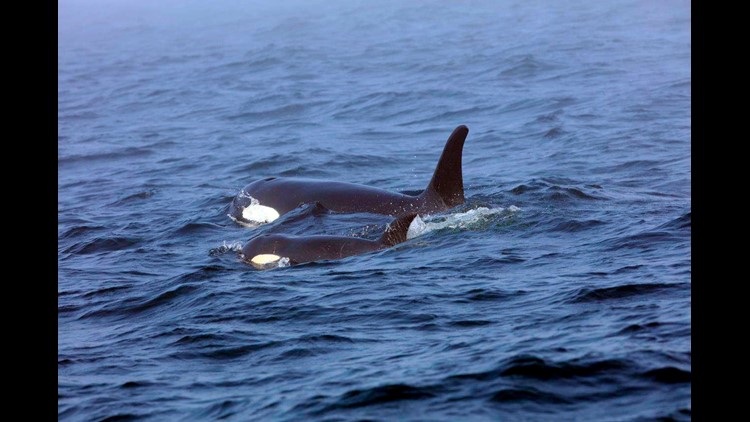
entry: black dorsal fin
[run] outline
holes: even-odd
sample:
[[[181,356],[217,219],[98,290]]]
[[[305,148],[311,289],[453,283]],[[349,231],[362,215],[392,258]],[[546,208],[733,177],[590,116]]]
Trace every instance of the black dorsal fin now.
[[[388,247],[407,241],[407,233],[411,223],[417,215],[415,212],[398,218],[391,222],[388,226],[380,239],[380,243]]]
[[[462,154],[464,143],[469,131],[465,125],[459,125],[452,133],[448,139],[445,146],[432,178],[423,195],[437,194],[448,207],[452,207],[464,203],[464,194],[462,172]]]

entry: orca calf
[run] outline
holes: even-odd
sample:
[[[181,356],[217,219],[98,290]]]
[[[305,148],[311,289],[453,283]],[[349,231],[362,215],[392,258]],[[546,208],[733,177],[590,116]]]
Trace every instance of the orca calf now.
[[[315,261],[340,259],[346,257],[375,251],[387,248],[406,241],[409,227],[417,214],[409,214],[396,219],[390,223],[378,241],[352,237],[327,235],[301,236],[292,236],[280,234],[264,234],[256,237],[247,242],[242,249],[242,258],[259,269],[278,267],[282,259],[290,265],[295,265]]]
[[[374,187],[351,183],[311,179],[270,177],[250,183],[234,198],[230,207],[229,216],[237,221],[245,223],[267,223],[303,204],[318,202],[327,209],[339,213],[352,213],[363,212],[398,216],[402,216],[413,213],[426,214],[443,211],[464,203],[464,194],[462,174],[462,154],[464,142],[468,133],[468,128],[462,124],[454,130],[447,141],[430,182],[423,192],[415,196],[392,192]]]

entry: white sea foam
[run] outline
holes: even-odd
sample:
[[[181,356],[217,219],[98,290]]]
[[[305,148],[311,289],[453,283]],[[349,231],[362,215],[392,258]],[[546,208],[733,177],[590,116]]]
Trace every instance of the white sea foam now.
[[[407,231],[407,239],[411,239],[416,237],[424,233],[426,229],[426,225],[424,221],[423,221],[418,214],[412,221]]]
[[[221,248],[227,251],[237,252],[241,252],[243,247],[243,243],[239,241],[229,242],[223,240],[223,244]]]
[[[512,205],[507,208],[500,207],[494,208],[481,207],[464,212],[452,214],[435,216],[427,216],[423,219],[418,216],[413,220],[407,232],[407,239],[418,237],[435,230],[446,229],[465,229],[487,220],[492,216],[500,214],[508,214],[520,211],[519,207]]]
[[[243,243],[239,241],[229,242],[223,241],[222,245],[216,248],[210,249],[209,254],[213,256],[214,255],[227,253],[232,252],[242,252]]]

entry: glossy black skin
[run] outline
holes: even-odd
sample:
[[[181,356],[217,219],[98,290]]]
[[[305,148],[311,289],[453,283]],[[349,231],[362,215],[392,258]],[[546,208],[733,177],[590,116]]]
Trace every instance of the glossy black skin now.
[[[351,237],[322,235],[308,236],[294,236],[279,234],[265,234],[254,238],[245,245],[242,250],[245,259],[249,261],[255,256],[263,254],[272,254],[289,258],[291,265],[314,261],[339,259],[350,256],[376,251],[389,246],[378,241]]]
[[[464,142],[468,133],[468,128],[462,124],[456,128],[448,139],[429,185],[421,194],[415,196],[398,193],[360,184],[315,179],[270,177],[250,183],[233,201],[230,208],[230,215],[240,221],[245,221],[242,217],[242,210],[251,203],[251,197],[257,200],[261,205],[274,208],[281,216],[301,205],[316,202],[328,210],[339,213],[357,213],[361,212],[381,214],[399,217],[410,213],[429,214],[446,210],[464,202],[464,196],[461,163]]]
[[[378,240],[370,240],[352,237],[325,235],[303,236],[294,236],[279,234],[264,234],[251,239],[243,248],[242,252],[243,258],[259,268],[273,268],[278,263],[260,264],[252,263],[252,259],[257,255],[270,254],[276,255],[282,258],[288,258],[292,265],[308,262],[324,260],[334,260],[384,249],[406,241],[409,227],[418,214],[411,213],[396,219],[389,224],[382,235]]]
[[[291,211],[303,204],[318,202],[321,206],[333,212],[346,213],[364,212],[394,216],[400,216],[415,212],[427,214],[441,211],[448,208],[439,196],[431,191],[426,191],[416,197],[359,184],[322,180],[298,178],[279,178],[271,177],[250,183],[243,190],[244,195],[238,195],[233,202],[229,213],[236,218],[242,216],[242,209],[250,204],[250,196],[264,206],[272,207],[281,215]]]

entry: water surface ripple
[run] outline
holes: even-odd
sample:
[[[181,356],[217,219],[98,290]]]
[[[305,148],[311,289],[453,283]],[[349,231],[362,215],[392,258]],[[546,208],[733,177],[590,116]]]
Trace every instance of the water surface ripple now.
[[[334,2],[122,1],[67,0],[59,2],[58,93],[58,412],[61,420],[626,420],[691,418],[691,140],[690,3],[685,1],[535,2],[517,1]],[[229,202],[246,183],[268,175],[328,178],[415,192],[425,188],[447,136],[459,123],[471,128],[463,156],[466,204],[426,221],[432,230],[390,250],[339,260],[259,272],[237,259],[238,246],[259,233],[326,234],[377,237],[390,219],[379,215],[320,215],[301,209],[254,231],[227,218]]]

